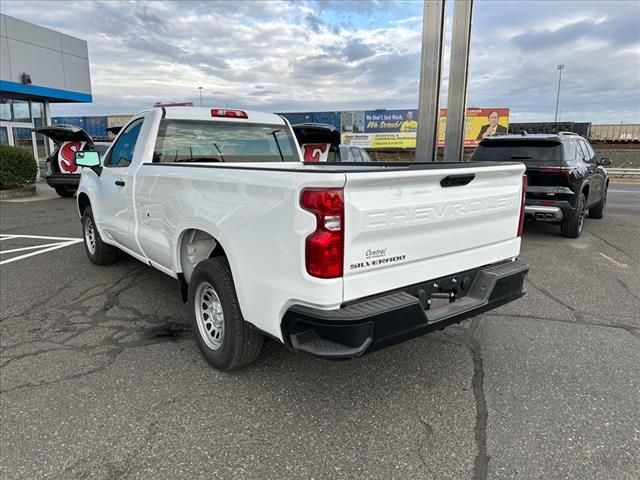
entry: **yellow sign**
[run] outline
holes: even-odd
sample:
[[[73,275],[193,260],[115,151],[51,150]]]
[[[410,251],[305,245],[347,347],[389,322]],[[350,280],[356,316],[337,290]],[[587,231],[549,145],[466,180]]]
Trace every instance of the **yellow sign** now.
[[[365,133],[346,132],[342,134],[342,143],[367,148],[415,148],[417,132],[408,130],[417,130],[417,121],[413,120],[413,116],[409,119],[412,123],[411,128],[402,128],[403,123],[407,125],[407,120],[401,121],[404,117],[401,111],[392,111],[392,114],[384,114],[397,121],[392,124],[388,122],[384,123],[375,123],[375,117],[373,113],[369,114],[373,119],[370,123],[365,125]],[[467,110],[465,120],[464,146],[469,147],[477,146],[480,140],[494,134],[507,133],[509,122],[509,108],[474,108]],[[438,129],[438,146],[444,146],[446,128],[447,110],[441,108]],[[385,119],[383,113],[376,114]],[[384,132],[378,132],[382,129],[388,130]]]

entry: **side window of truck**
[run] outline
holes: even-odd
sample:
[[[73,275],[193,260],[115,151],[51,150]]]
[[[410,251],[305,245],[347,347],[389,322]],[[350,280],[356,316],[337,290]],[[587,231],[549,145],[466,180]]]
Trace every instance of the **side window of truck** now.
[[[126,167],[131,164],[133,157],[134,150],[144,119],[138,119],[129,124],[113,146],[104,162],[104,166],[109,167]]]

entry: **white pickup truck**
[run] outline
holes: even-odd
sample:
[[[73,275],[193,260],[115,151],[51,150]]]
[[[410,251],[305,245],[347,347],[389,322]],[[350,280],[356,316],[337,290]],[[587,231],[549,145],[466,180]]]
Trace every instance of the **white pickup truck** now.
[[[524,165],[515,163],[304,163],[290,124],[279,115],[247,111],[199,108],[155,108],[133,116],[101,159],[96,152],[76,152],[76,164],[83,167],[77,198],[86,252],[92,263],[100,265],[116,261],[118,249],[177,279],[186,302],[194,335],[204,357],[214,367],[226,371],[244,366],[258,358],[265,334],[296,351],[327,359],[349,359],[436,330],[516,299],[524,294],[523,283],[529,267],[518,258],[523,217]]]

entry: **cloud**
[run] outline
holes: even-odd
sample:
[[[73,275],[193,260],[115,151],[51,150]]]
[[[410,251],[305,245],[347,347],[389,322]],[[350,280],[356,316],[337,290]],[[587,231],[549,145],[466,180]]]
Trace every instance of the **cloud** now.
[[[351,39],[347,43],[342,52],[347,61],[351,62],[363,59],[371,56],[375,54],[375,51],[367,45],[363,43],[357,39]]]
[[[148,107],[157,101],[199,101],[198,86],[203,86],[203,102],[208,105],[225,105],[274,111],[298,111],[385,108],[416,108],[418,101],[422,16],[422,3],[397,1],[248,1],[56,2],[56,8],[66,14],[52,14],[50,2],[2,0],[2,12],[88,40],[94,96],[94,104],[53,105],[54,115],[131,113]],[[562,119],[581,121],[640,121],[640,29],[636,28],[640,10],[638,2],[581,2],[577,13],[574,2],[480,2],[475,4],[467,104],[478,106],[503,106],[511,108],[514,120],[547,120],[553,117],[557,84],[556,64],[565,63],[561,96]],[[450,40],[451,9],[448,10],[446,39]],[[442,86],[442,98],[446,101],[447,81]]]

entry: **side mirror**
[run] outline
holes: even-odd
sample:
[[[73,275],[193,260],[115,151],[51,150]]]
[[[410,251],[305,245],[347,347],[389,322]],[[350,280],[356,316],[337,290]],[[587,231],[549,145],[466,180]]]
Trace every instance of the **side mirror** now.
[[[83,167],[95,168],[100,166],[100,157],[98,152],[92,151],[77,151],[74,156],[76,165]]]
[[[611,162],[609,158],[603,157],[597,162],[599,165],[603,165],[606,166],[611,165]]]

